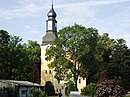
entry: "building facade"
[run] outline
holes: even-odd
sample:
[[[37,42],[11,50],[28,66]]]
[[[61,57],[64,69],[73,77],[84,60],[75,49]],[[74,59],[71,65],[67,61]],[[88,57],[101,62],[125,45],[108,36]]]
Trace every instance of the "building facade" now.
[[[45,60],[45,54],[47,49],[53,44],[54,40],[57,36],[57,25],[56,16],[56,12],[54,10],[53,5],[52,5],[50,10],[47,15],[48,17],[47,21],[46,22],[46,33],[42,40],[41,51],[41,85],[44,85],[44,87],[47,81],[51,81],[53,83],[55,90],[56,93],[59,93],[61,90],[61,93],[64,89],[62,83],[58,83],[58,81],[54,78],[55,72],[51,69],[48,67],[48,63],[49,65],[50,61]]]
[[[48,17],[47,21],[46,22],[46,32],[45,37],[44,35],[42,39],[41,52],[41,85],[45,86],[45,85],[47,81],[51,81],[53,83],[55,90],[56,93],[60,93],[58,92],[62,91],[60,92],[65,93],[65,88],[64,81],[60,81],[60,83],[58,83],[58,82],[54,77],[55,73],[52,68],[51,70],[48,66],[48,64],[52,61],[47,61],[45,58],[45,54],[47,49],[52,45],[53,45],[54,40],[57,36],[57,25],[56,16],[57,16],[55,11],[54,10],[53,5],[52,5],[50,10],[47,15]],[[85,85],[86,87],[86,80],[85,80],[81,78],[79,78],[78,81],[78,88],[80,93],[81,91],[81,90]]]

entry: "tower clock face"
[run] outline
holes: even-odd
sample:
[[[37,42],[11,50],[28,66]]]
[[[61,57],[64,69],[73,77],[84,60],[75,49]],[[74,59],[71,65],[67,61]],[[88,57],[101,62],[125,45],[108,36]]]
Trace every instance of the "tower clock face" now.
[[[52,21],[48,21],[48,30],[52,30]]]

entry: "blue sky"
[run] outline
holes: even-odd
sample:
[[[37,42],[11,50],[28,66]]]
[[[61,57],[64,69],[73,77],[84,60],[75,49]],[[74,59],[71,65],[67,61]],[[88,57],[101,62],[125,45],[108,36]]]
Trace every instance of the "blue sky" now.
[[[124,38],[126,41],[128,46],[130,47],[130,0],[54,0],[54,8],[57,14],[58,28],[58,30],[61,29],[66,26],[70,25],[74,25],[75,23],[80,24],[88,28],[89,27],[93,27],[98,29],[100,34],[107,33],[105,32],[109,33],[110,37],[115,39],[120,38]],[[9,32],[10,34],[20,36],[23,40],[23,42],[27,42],[27,40],[35,40],[39,42],[41,45],[42,39],[42,37],[45,35],[46,31],[46,26],[47,14],[51,7],[51,0],[0,0],[0,29],[3,29]]]

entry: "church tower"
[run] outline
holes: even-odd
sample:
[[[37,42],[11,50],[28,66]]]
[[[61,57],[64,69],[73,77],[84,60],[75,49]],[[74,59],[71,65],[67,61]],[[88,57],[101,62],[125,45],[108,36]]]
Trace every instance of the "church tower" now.
[[[57,29],[57,22],[55,18],[56,18],[56,14],[53,8],[53,3],[52,6],[50,10],[47,15],[48,16],[48,20],[46,22],[46,34],[43,38],[42,41],[42,45],[52,44],[50,45],[52,45],[56,36],[58,35],[56,35]]]
[[[51,7],[51,8],[47,15],[48,17],[47,21],[46,22],[46,32],[45,37],[44,35],[42,39],[41,52],[41,80],[40,78],[41,82],[40,81],[41,85],[45,86],[45,85],[47,81],[51,81],[53,83],[55,90],[56,93],[59,93],[61,91],[62,93],[63,89],[64,91],[63,84],[59,83],[58,82],[54,77],[55,73],[52,68],[51,70],[48,66],[48,63],[49,65],[50,61],[45,60],[45,55],[46,51],[48,48],[48,46],[49,48],[52,44],[53,46],[54,40],[57,36],[57,26],[56,15],[57,17],[55,10],[54,12],[53,3]]]
[[[53,4],[53,2],[50,10],[47,15],[48,17],[47,21],[46,22],[46,32],[45,37],[44,35],[42,39],[41,52],[41,76],[40,81],[42,82],[40,82],[42,86],[45,86],[46,82],[51,81],[53,83],[55,90],[56,94],[57,93],[61,92],[64,96],[65,94],[65,81],[60,81],[60,83],[54,78],[55,74],[55,70],[54,72],[52,68],[51,70],[48,66],[49,63],[50,65],[51,61],[49,61],[45,60],[45,57],[46,51],[49,47],[53,45],[54,41],[57,36],[57,26],[56,15],[57,17],[55,10],[54,12]],[[86,79],[84,79],[80,77],[79,77],[77,85],[80,93],[81,91],[81,90],[85,85],[86,87]]]

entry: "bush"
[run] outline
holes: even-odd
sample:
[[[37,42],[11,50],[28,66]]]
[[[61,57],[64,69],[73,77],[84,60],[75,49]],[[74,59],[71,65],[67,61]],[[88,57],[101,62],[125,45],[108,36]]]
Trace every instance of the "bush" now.
[[[42,90],[37,89],[33,91],[33,97],[48,97],[45,92],[40,91]]]
[[[8,96],[9,97],[17,97],[17,92],[16,88],[9,86],[10,87],[5,87],[0,89],[2,91],[6,91]]]
[[[74,91],[75,89],[74,82],[70,80],[66,83],[66,95],[69,95],[70,93],[70,91]]]
[[[100,76],[100,79],[98,83],[97,84],[96,97],[109,97],[107,96],[111,97],[109,96],[114,97],[122,97],[123,93],[124,95],[123,88],[124,87],[121,87],[119,78],[116,78],[116,77],[112,79],[108,79],[108,78],[105,73],[104,71]]]
[[[130,97],[130,95],[128,96],[122,96],[125,97]]]
[[[52,83],[53,82],[47,81],[45,85],[45,93],[49,96],[55,96],[55,92],[54,87]]]
[[[94,97],[96,90],[96,84],[95,83],[91,83],[89,84],[85,87],[82,89],[81,94],[82,95],[86,95]]]

